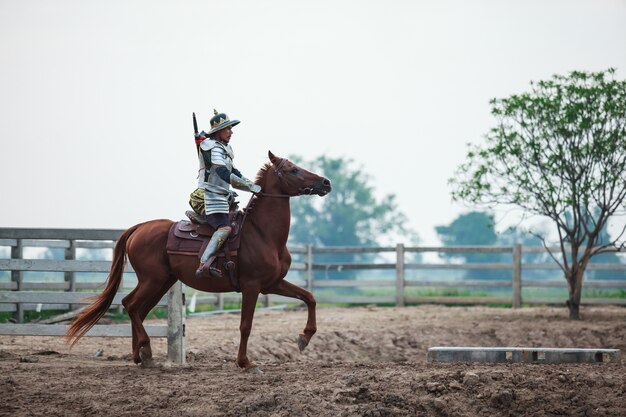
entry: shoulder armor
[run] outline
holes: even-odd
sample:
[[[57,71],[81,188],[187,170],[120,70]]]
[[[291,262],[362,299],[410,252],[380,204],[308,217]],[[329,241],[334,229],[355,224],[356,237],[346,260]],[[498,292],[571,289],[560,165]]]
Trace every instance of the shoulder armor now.
[[[232,159],[228,153],[224,145],[218,143],[210,149],[211,157],[211,165],[219,165],[226,166],[230,170],[232,166]]]
[[[216,146],[218,146],[218,142],[212,139],[208,138],[206,139],[200,143],[200,148],[204,151],[208,151],[215,147]]]

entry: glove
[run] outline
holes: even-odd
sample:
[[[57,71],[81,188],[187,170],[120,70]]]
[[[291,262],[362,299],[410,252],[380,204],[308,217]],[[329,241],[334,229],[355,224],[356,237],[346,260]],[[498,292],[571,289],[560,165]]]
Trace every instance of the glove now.
[[[233,187],[240,190],[247,191],[251,192],[256,194],[261,192],[261,187],[244,177],[239,177],[236,175],[231,173],[230,178],[230,182]]]

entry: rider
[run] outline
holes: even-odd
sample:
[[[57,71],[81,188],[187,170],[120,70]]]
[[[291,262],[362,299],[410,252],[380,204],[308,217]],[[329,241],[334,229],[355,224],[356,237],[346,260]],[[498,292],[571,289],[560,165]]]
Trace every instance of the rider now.
[[[225,113],[219,113],[214,109],[214,115],[210,120],[211,129],[208,133],[202,132],[197,137],[199,162],[198,189],[192,193],[190,203],[196,212],[204,211],[206,222],[216,229],[200,259],[200,265],[196,272],[196,277],[204,277],[207,272],[212,276],[221,277],[222,273],[214,264],[218,250],[226,241],[231,231],[231,227],[228,218],[229,206],[234,197],[234,193],[230,189],[231,184],[236,189],[257,193],[261,193],[261,187],[243,176],[233,165],[234,153],[229,143],[232,135],[232,128],[241,122],[237,120],[230,120]],[[197,200],[199,192],[203,194],[204,210],[198,210],[198,205],[194,203],[194,196]]]

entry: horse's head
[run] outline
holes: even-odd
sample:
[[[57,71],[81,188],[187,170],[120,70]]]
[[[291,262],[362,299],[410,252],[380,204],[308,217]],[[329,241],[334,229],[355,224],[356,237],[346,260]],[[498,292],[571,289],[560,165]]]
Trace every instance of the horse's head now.
[[[313,173],[284,158],[277,157],[270,151],[268,151],[269,158],[274,168],[274,171],[278,178],[278,184],[282,193],[292,196],[316,194],[320,196],[324,196],[329,193],[332,189],[330,180]]]

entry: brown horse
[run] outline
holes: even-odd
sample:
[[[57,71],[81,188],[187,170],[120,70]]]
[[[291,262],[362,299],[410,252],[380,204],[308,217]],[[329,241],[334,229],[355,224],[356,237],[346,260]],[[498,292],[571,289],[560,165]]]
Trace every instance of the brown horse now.
[[[290,227],[290,197],[306,194],[325,195],[331,191],[331,185],[329,180],[308,171],[285,159],[277,157],[269,152],[270,163],[265,164],[257,174],[256,183],[262,187],[262,193],[253,197],[247,209],[248,213],[242,231],[238,260],[239,279],[242,295],[240,330],[240,342],[236,363],[243,370],[259,371],[256,365],[247,358],[247,343],[259,294],[275,294],[300,299],[308,306],[308,318],[303,333],[298,336],[298,346],[301,351],[307,346],[316,329],[315,307],[316,303],[311,293],[283,279],[289,270],[291,257],[286,245]],[[135,363],[147,363],[151,361],[152,355],[149,338],[142,323],[148,313],[178,279],[194,289],[209,292],[228,292],[235,291],[225,270],[222,278],[196,278],[195,273],[199,261],[197,257],[181,255],[169,255],[166,251],[168,232],[173,223],[169,220],[153,220],[133,226],[122,234],[115,247],[111,270],[103,291],[96,299],[71,325],[65,337],[74,344],[106,313],[120,285],[126,256],[132,264],[138,279],[138,285],[121,301],[130,316],[132,327],[132,356]]]

